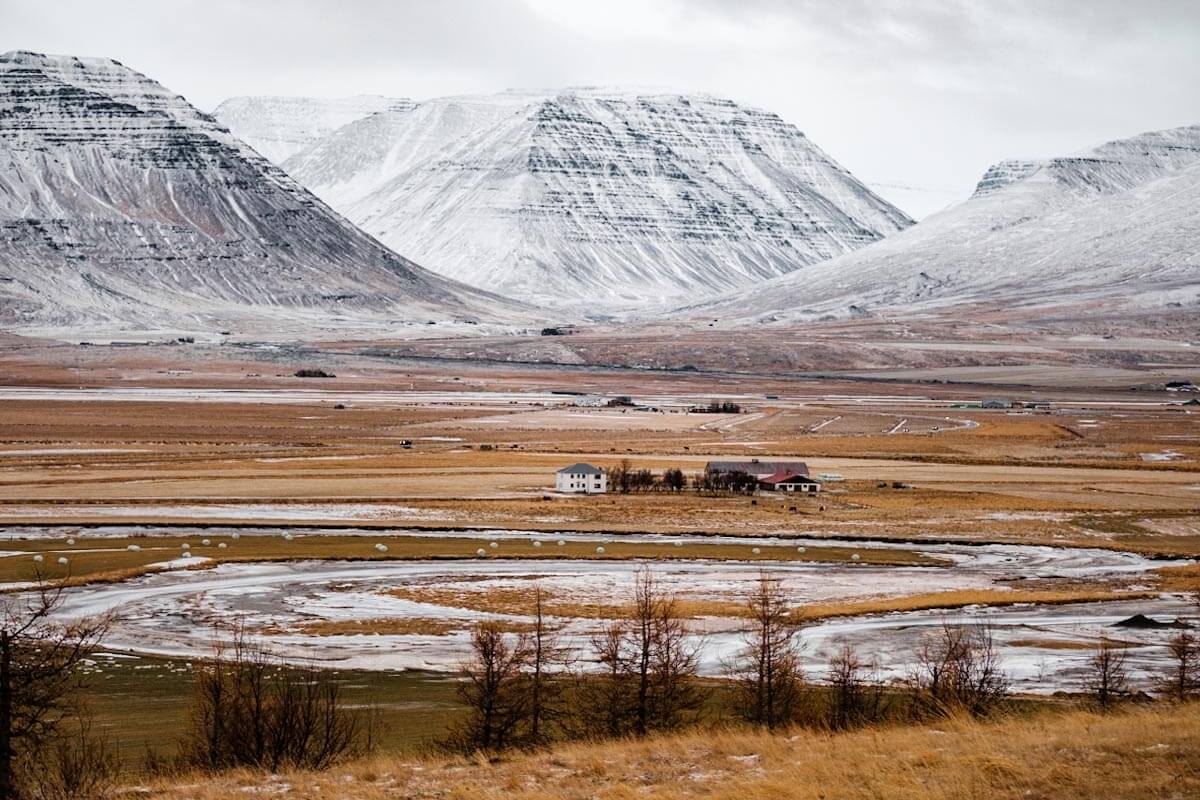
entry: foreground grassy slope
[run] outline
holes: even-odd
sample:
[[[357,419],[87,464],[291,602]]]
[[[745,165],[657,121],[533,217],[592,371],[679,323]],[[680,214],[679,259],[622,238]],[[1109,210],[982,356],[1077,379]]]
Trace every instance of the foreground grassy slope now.
[[[1200,704],[1101,715],[1083,712],[1053,712],[986,723],[955,721],[912,727],[897,727],[833,735],[804,731],[785,736],[741,731],[709,731],[647,741],[565,746],[551,752],[511,757],[490,765],[484,761],[372,759],[317,774],[298,773],[274,776],[237,773],[211,779],[193,776],[154,784],[153,797],[205,800],[267,794],[318,799],[446,798],[464,800],[504,797],[508,800],[567,800],[635,798],[796,799],[980,800],[994,798],[1077,800],[1200,797]]]

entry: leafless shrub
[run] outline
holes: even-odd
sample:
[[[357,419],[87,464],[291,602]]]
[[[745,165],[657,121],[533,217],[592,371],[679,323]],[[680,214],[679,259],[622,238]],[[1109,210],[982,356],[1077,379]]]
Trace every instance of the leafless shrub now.
[[[34,591],[24,594],[6,596],[0,611],[0,799],[20,797],[23,790],[17,772],[18,764],[36,764],[54,758],[64,745],[60,729],[65,722],[80,715],[76,690],[79,684],[78,667],[109,629],[114,619],[110,614],[63,625],[52,616],[61,605],[66,581],[48,582],[39,576]]]
[[[250,640],[242,626],[235,627],[231,645],[215,645],[213,659],[199,668],[196,673],[191,726],[183,742],[184,759],[193,766],[213,770],[243,766],[277,770],[284,767],[324,770],[354,752],[366,732],[362,717],[346,709],[339,684],[333,675],[320,669],[289,666],[268,654],[260,645]]]
[[[798,717],[803,693],[803,675],[800,663],[799,624],[789,611],[786,597],[779,580],[763,571],[745,605],[751,625],[746,647],[734,663],[731,673],[737,688],[735,695],[738,714],[750,722],[772,729],[794,723]]]
[[[1122,646],[1106,638],[1102,638],[1094,654],[1089,660],[1084,679],[1084,688],[1094,703],[1102,710],[1107,711],[1129,696],[1129,685],[1126,664],[1126,653]]]
[[[941,716],[963,713],[983,717],[1000,707],[1010,695],[1010,684],[1003,670],[990,628],[984,625],[960,626],[945,624],[935,634],[926,637],[918,649],[916,670],[910,680],[914,693],[914,710]]]
[[[84,717],[79,717],[70,731],[64,732],[47,745],[33,761],[26,760],[22,765],[21,797],[31,800],[104,800],[115,795],[119,766],[117,757],[104,740],[91,734],[89,721]]]
[[[864,661],[850,644],[845,644],[831,660],[828,675],[830,687],[827,723],[830,728],[839,730],[852,728],[877,722],[882,719],[885,709],[883,686],[876,676],[873,666]]]

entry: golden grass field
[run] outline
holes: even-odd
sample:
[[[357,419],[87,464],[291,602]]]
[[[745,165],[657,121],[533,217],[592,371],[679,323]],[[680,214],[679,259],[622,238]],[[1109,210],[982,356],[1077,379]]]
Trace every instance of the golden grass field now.
[[[962,720],[834,734],[802,730],[782,735],[721,729],[637,741],[565,745],[544,753],[510,756],[492,764],[484,760],[370,758],[321,773],[256,774],[243,771],[217,777],[183,776],[154,782],[148,789],[151,797],[197,800],[279,795],[316,800],[412,800],[430,798],[481,800],[502,797],[519,800],[628,800],[639,796],[662,799],[754,800],[970,800],[1032,798],[1039,800],[1153,800],[1200,797],[1200,707],[1188,706],[1130,710],[1112,714],[1052,711],[985,722]]]

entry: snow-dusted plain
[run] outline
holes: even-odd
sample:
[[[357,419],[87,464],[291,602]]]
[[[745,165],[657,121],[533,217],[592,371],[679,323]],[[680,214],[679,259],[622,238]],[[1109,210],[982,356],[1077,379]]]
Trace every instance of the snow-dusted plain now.
[[[178,96],[152,80],[112,60],[13,52],[0,56],[0,328],[11,331],[73,336],[118,331],[252,331],[311,336],[355,328],[394,334],[439,322],[443,332],[478,330],[480,321],[506,323],[526,313],[514,304],[441,278],[392,253],[326,207],[297,183]]]
[[[592,313],[683,302],[707,293],[749,285],[865,246],[912,224],[908,216],[871,192],[792,125],[773,114],[714,97],[647,94],[624,90],[573,89],[556,92],[509,92],[488,96],[440,98],[375,114],[345,126],[283,162],[287,172],[383,243],[443,275],[536,304]],[[250,136],[255,132],[230,119],[233,132]]]
[[[511,558],[538,541],[550,548],[558,538],[604,541],[591,534],[480,531],[472,535],[495,540],[505,560],[322,562],[228,564],[204,571],[177,570],[115,585],[71,589],[62,612],[67,618],[121,608],[121,620],[105,645],[118,650],[187,657],[209,653],[215,624],[239,618],[262,630],[271,649],[290,659],[356,668],[453,670],[468,651],[468,626],[482,618],[527,621],[519,615],[488,613],[441,603],[398,598],[387,593],[390,588],[445,590],[465,593],[539,585],[551,595],[577,602],[614,603],[630,591],[639,562],[553,561]],[[921,637],[944,622],[991,622],[1008,670],[1020,689],[1040,692],[1071,687],[1089,652],[1036,645],[1034,641],[1087,645],[1104,633],[1131,643],[1130,663],[1144,684],[1163,661],[1169,631],[1111,629],[1111,624],[1139,612],[1169,617],[1187,613],[1187,602],[1167,596],[1159,599],[1053,607],[1019,607],[891,614],[828,620],[805,627],[807,667],[817,676],[844,641],[878,661],[882,677],[901,677],[910,669]],[[839,544],[861,547],[906,547],[950,560],[954,567],[887,567],[851,564],[781,563],[770,566],[795,602],[813,602],[974,588],[1003,589],[1012,578],[1135,578],[1167,563],[1115,551],[1008,545],[904,545],[800,539],[788,541],[802,545]],[[663,587],[687,599],[727,599],[743,595],[757,579],[761,565],[735,562],[664,561],[652,565]],[[306,635],[296,628],[306,622],[408,618],[444,620],[460,627],[446,635]],[[695,621],[694,634],[702,649],[705,672],[716,673],[743,642],[737,620],[706,618]],[[597,622],[565,618],[567,641],[581,648]],[[779,538],[716,538],[746,545],[779,544]]]
[[[1110,142],[1078,154],[1042,161],[1004,161],[988,169],[971,198],[868,248],[766,283],[721,301],[685,310],[733,326],[756,322],[805,322],[823,318],[938,311],[952,305],[976,303],[995,308],[1041,307],[1044,315],[1058,308],[1143,310],[1160,309],[1200,310],[1200,124]]]

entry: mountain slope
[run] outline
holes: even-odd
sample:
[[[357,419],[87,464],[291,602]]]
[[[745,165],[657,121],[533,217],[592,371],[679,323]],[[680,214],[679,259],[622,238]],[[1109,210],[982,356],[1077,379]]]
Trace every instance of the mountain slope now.
[[[988,169],[971,198],[887,240],[805,271],[702,307],[704,313],[734,325],[742,321],[798,320],[869,313],[925,312],[962,304],[1007,307],[1068,306],[1099,309],[1196,308],[1200,301],[1200,126],[1188,126],[1114,141],[1072,156],[1036,161],[1004,161]]]
[[[14,52],[0,56],[0,327],[40,331],[262,328],[307,332],[314,326],[335,330],[348,326],[386,329],[424,323],[430,318],[465,321],[516,313],[512,305],[430,274],[360,232],[206,116],[153,81],[113,61]]]
[[[345,126],[284,163],[287,172],[383,242],[447,276],[533,302],[598,311],[649,306],[755,283],[872,243],[912,223],[907,216],[878,197],[780,117],[715,98],[567,89],[557,93],[506,93],[492,96],[444,98],[377,114]]]
[[[380,111],[412,107],[411,101],[374,95],[361,95],[341,98],[323,98],[260,96],[229,98],[212,111],[213,117],[261,155],[277,165],[342,126]]]

